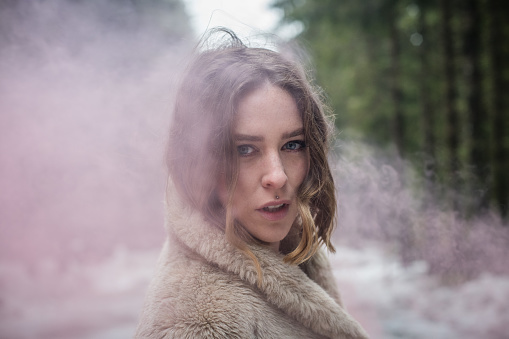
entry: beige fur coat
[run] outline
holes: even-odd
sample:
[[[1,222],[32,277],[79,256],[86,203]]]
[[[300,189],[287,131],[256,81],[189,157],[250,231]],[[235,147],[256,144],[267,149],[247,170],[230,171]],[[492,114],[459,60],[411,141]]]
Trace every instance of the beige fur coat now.
[[[252,247],[253,252],[259,259],[263,273],[263,284],[257,288],[257,275],[252,261],[226,241],[223,231],[206,223],[198,212],[192,211],[173,200],[169,205],[167,228],[169,235],[160,257],[154,278],[150,286],[135,338],[350,338],[367,338],[367,335],[357,322],[340,306],[340,301],[326,255],[321,251],[301,267],[284,263],[283,255],[277,254],[266,248]]]

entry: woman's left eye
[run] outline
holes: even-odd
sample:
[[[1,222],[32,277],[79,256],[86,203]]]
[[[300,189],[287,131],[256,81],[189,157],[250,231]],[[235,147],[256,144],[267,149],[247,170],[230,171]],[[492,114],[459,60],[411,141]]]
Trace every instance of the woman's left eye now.
[[[298,151],[304,149],[306,146],[305,142],[301,140],[297,140],[295,141],[291,141],[286,143],[283,147],[283,149],[291,151]]]
[[[253,147],[249,145],[239,145],[241,146],[237,146],[237,150],[240,156],[248,156],[252,154],[255,151]]]

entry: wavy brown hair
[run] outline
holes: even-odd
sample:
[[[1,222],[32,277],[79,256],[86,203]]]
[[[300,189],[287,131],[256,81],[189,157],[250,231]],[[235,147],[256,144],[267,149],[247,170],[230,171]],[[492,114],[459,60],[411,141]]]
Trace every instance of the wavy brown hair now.
[[[325,112],[320,93],[311,85],[302,66],[279,53],[268,49],[248,47],[229,30],[217,29],[211,32],[209,38],[222,34],[223,43],[216,47],[203,50],[204,43],[191,61],[185,73],[176,97],[167,150],[167,163],[170,177],[183,200],[193,208],[198,210],[214,225],[224,230],[228,240],[252,258],[261,280],[261,269],[256,257],[249,249],[247,243],[255,240],[248,233],[232,216],[232,198],[238,175],[238,157],[232,137],[233,123],[238,104],[247,94],[268,82],[288,92],[295,100],[303,122],[305,143],[309,147],[310,165],[309,170],[297,193],[297,200],[299,216],[295,222],[299,238],[298,245],[286,253],[285,261],[296,264],[306,262],[323,243],[330,251],[335,251],[330,240],[335,223],[336,207],[335,189],[327,157],[332,126],[331,121]],[[219,200],[216,190],[218,178],[225,178],[229,198],[225,207]]]

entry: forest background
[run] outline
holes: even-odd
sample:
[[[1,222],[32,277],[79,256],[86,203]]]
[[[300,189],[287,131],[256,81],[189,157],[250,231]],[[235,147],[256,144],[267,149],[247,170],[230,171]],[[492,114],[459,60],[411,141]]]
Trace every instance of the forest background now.
[[[297,37],[310,49],[318,83],[325,89],[336,115],[336,123],[344,138],[362,140],[384,148],[389,152],[413,163],[430,188],[437,182],[443,191],[432,195],[467,218],[494,209],[507,218],[509,197],[509,78],[509,4],[498,0],[394,0],[338,1],[330,0],[314,1],[276,0],[274,6],[284,11],[283,23],[300,22],[304,31]]]

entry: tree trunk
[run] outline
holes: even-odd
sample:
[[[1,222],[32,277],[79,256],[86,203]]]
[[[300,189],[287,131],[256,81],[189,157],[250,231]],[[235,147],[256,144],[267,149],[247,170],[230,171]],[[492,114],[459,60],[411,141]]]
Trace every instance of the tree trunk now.
[[[475,202],[478,206],[477,207],[487,208],[489,203],[489,195],[485,193],[490,184],[486,180],[489,176],[489,136],[487,128],[489,121],[487,110],[483,108],[481,97],[482,93],[481,64],[481,18],[480,14],[481,8],[479,0],[466,0],[465,5],[465,11],[467,22],[464,38],[464,50],[467,74],[466,80],[468,88],[467,100],[469,121],[470,147],[469,153],[470,162],[474,176],[474,182],[470,183],[479,200]],[[483,182],[479,188],[479,181]]]
[[[397,7],[396,5],[397,1],[394,1],[389,10],[390,38],[391,75],[391,95],[393,103],[393,136],[396,147],[399,154],[402,158],[404,155],[404,130],[405,128],[401,102],[402,100],[402,93],[400,81],[400,58],[401,50],[397,25]]]
[[[506,115],[509,109],[506,98],[509,88],[507,77],[507,73],[509,70],[507,47],[507,41],[508,35],[505,29],[504,25],[508,11],[508,6],[506,2],[501,0],[489,0],[489,11],[491,19],[490,36],[490,47],[492,74],[492,91],[493,111],[494,173],[495,200],[502,216],[507,217],[508,213],[509,191],[509,149],[508,140],[509,134]]]
[[[419,31],[423,38],[423,42],[418,48],[418,54],[420,66],[420,79],[419,83],[420,89],[420,101],[422,129],[423,161],[422,165],[425,182],[425,191],[426,195],[423,202],[426,208],[435,203],[436,196],[435,187],[436,175],[437,171],[436,164],[435,115],[435,111],[432,107],[430,95],[430,74],[429,53],[431,53],[431,47],[430,43],[432,40],[428,35],[426,19],[427,7],[423,0],[418,2],[420,10],[418,20]]]
[[[459,160],[458,156],[459,136],[459,115],[456,106],[457,92],[456,87],[455,62],[452,27],[452,7],[451,0],[441,0],[442,39],[444,58],[445,92],[445,103],[444,103],[446,122],[446,145],[448,152],[449,159],[448,164],[448,170],[450,178],[450,184],[453,191],[453,196],[457,192],[458,186],[458,164]],[[452,197],[452,203],[455,208],[458,208],[456,199]]]
[[[420,87],[421,118],[423,127],[423,146],[426,159],[426,176],[429,177],[434,171],[434,166],[436,155],[435,149],[436,145],[434,130],[435,130],[435,115],[431,105],[429,81],[429,74],[430,68],[428,59],[428,55],[430,47],[428,41],[426,22],[425,18],[426,14],[426,9],[424,6],[420,6],[419,23],[419,31],[423,38],[423,42],[418,51],[420,66],[420,75],[421,79],[419,80]]]

